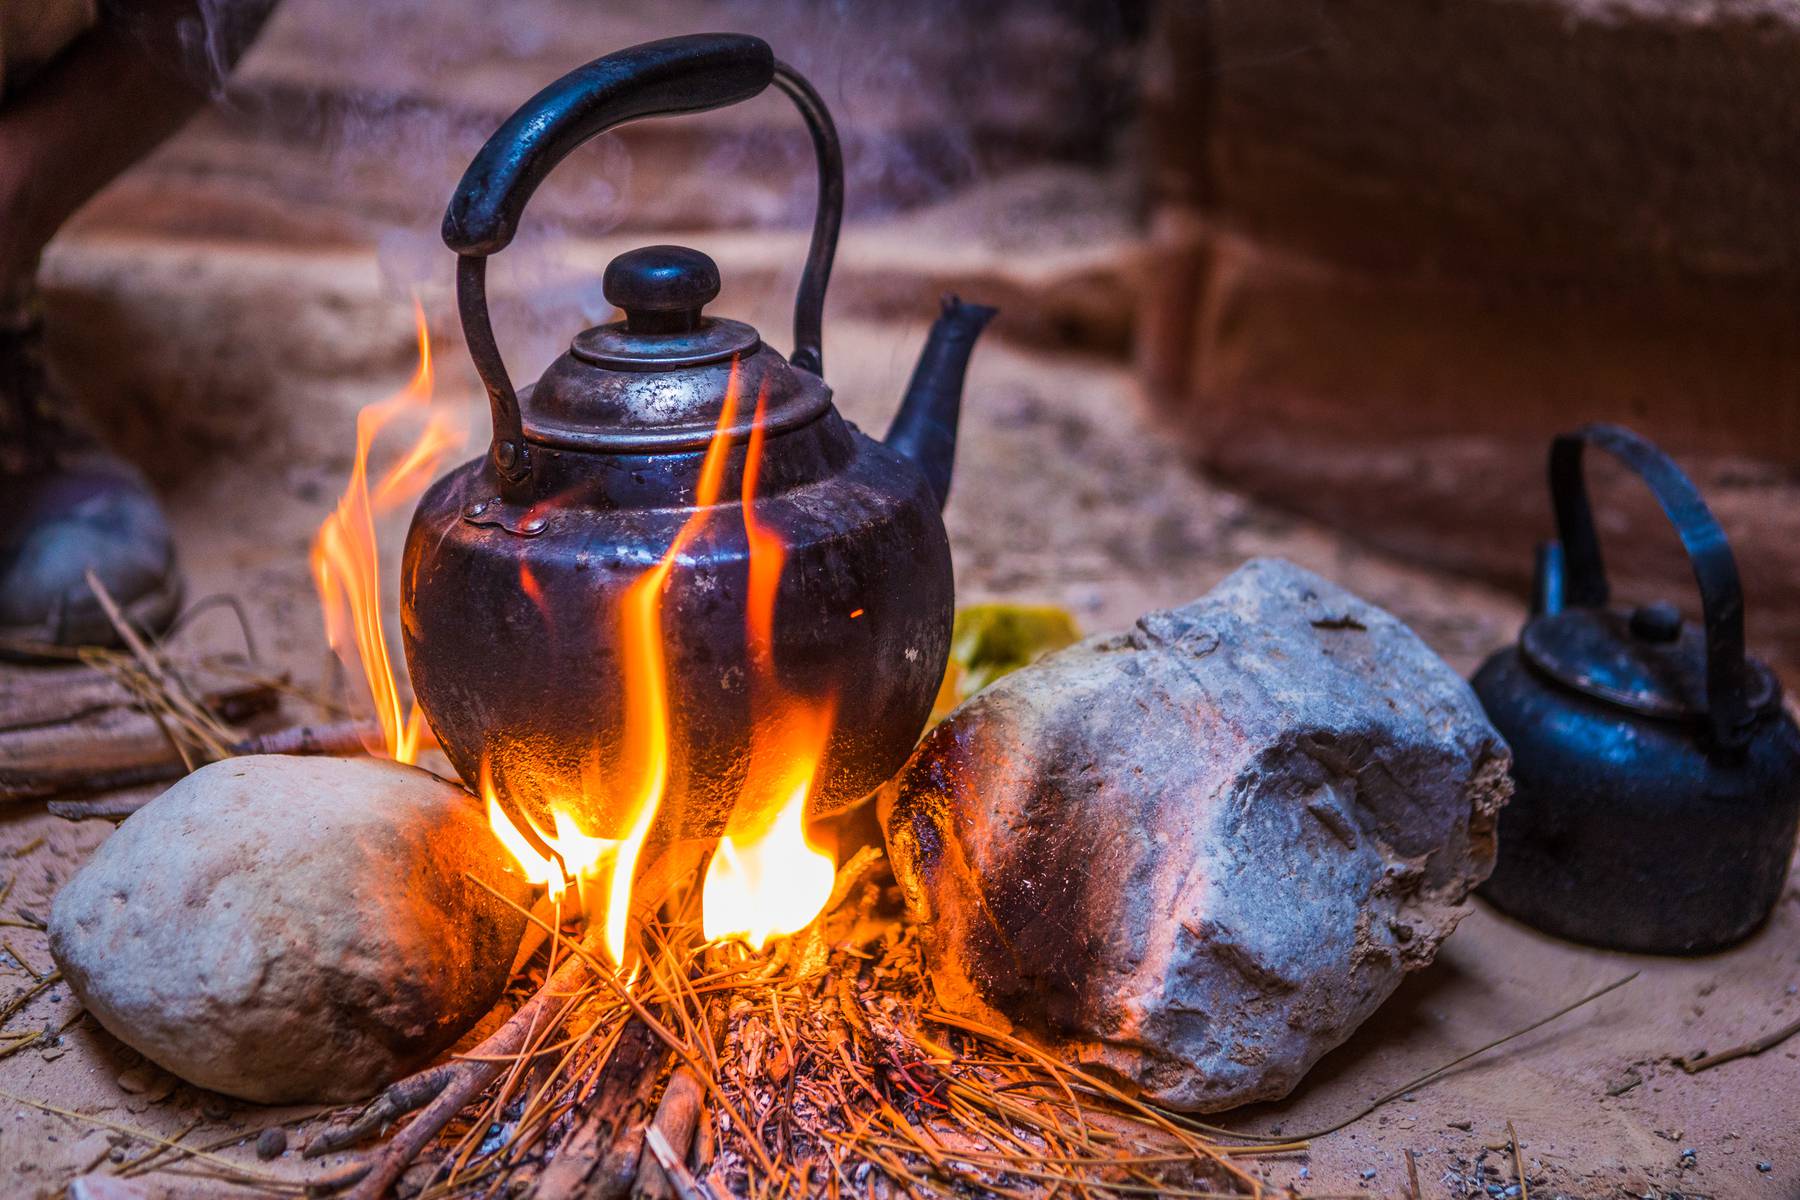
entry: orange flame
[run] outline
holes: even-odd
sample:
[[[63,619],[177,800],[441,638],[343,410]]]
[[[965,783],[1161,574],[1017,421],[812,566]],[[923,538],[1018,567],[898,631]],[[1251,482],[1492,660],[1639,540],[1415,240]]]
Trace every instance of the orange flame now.
[[[807,802],[831,727],[832,707],[795,704],[774,725],[778,731],[767,740],[780,749],[762,751],[760,778],[747,785],[730,832],[723,836],[706,872],[702,895],[702,932],[708,941],[738,938],[755,950],[762,950],[776,937],[799,932],[816,918],[829,899],[835,879],[835,856],[808,838],[804,824]]]
[[[492,831],[517,861],[529,882],[546,886],[551,899],[560,901],[573,879],[584,911],[592,907],[585,883],[601,875],[605,869],[618,867],[621,840],[592,837],[582,832],[574,817],[562,806],[551,806],[555,832],[547,832],[533,825],[533,833],[553,852],[548,857],[522,832],[499,804],[487,763],[482,764],[480,787]]]
[[[632,886],[638,859],[665,795],[670,763],[669,705],[661,607],[664,591],[676,562],[709,520],[722,488],[730,441],[725,435],[735,420],[738,402],[738,370],[734,361],[718,422],[703,459],[692,511],[657,564],[634,580],[621,601],[621,654],[626,705],[620,768],[617,778],[583,785],[616,788],[631,798],[629,829],[622,839],[596,838],[584,833],[571,815],[552,804],[556,834],[538,833],[562,860],[560,868],[579,881],[595,874],[603,862],[611,867],[604,889],[605,945],[615,965],[625,961]],[[530,875],[536,869],[558,874],[530,845],[490,795],[488,815],[497,833]],[[528,595],[534,582],[526,571],[521,578]],[[522,856],[521,850],[531,853],[535,862]],[[564,887],[559,877],[552,888]]]
[[[759,395],[746,453],[742,499],[748,550],[747,645],[752,668],[751,701],[756,717],[746,781],[728,830],[710,864],[703,884],[703,932],[710,941],[737,937],[760,951],[772,938],[797,931],[811,922],[828,899],[835,877],[834,856],[808,839],[804,826],[807,803],[832,728],[833,704],[787,695],[777,683],[774,659],[774,612],[786,551],[778,534],[755,516],[755,500],[764,440],[766,393]],[[671,761],[671,734],[663,598],[677,562],[714,514],[722,488],[739,402],[739,373],[734,361],[722,409],[701,465],[691,512],[657,563],[634,580],[622,597],[619,620],[625,719],[617,768],[606,777],[584,772],[583,789],[628,797],[628,831],[618,839],[588,836],[567,808],[552,802],[553,833],[534,827],[535,844],[499,804],[484,769],[482,788],[493,830],[530,878],[560,897],[573,879],[594,919],[604,920],[604,944],[615,965],[625,961],[634,877],[639,858],[666,795]],[[520,565],[520,589],[537,603],[539,587],[528,566]],[[588,903],[586,882],[597,883],[596,903]]]
[[[748,549],[747,643],[752,669],[752,704],[772,710],[768,721],[756,723],[748,777],[728,831],[708,866],[702,893],[703,934],[709,941],[736,938],[761,951],[776,936],[794,933],[812,922],[829,898],[835,878],[835,855],[811,843],[803,827],[807,803],[830,733],[834,706],[787,695],[776,681],[774,657],[774,613],[786,549],[778,534],[756,517],[755,507],[764,436],[766,387],[759,394],[743,472],[742,506]]]
[[[356,424],[356,449],[350,481],[337,506],[317,530],[309,559],[323,611],[329,644],[346,666],[362,671],[380,730],[379,742],[369,739],[368,750],[407,763],[416,762],[426,730],[418,705],[403,706],[382,621],[378,540],[375,531],[375,518],[413,503],[437,473],[442,462],[462,446],[467,431],[457,411],[433,404],[434,379],[427,326],[421,305],[414,299],[419,361],[411,382],[398,394],[360,409]],[[425,415],[426,425],[412,445],[370,487],[368,461],[375,439],[398,418]]]

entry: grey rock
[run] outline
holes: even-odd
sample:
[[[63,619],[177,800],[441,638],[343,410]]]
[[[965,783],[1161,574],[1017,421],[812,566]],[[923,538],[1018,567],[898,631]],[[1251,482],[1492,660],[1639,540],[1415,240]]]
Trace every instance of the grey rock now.
[[[261,756],[225,760],[196,771],[126,820],[55,897],[49,922],[52,954],[86,1008],[115,1036],[175,1075],[217,1092],[264,1103],[339,1102],[361,1098],[447,1048],[499,998],[522,933],[524,917],[465,876],[470,871],[516,902],[529,904],[529,886],[514,872],[473,797],[427,772],[379,760]]]
[[[1465,912],[1460,902],[1493,868],[1495,815],[1509,793],[1509,753],[1465,683],[1395,618],[1319,577],[1280,560],[1252,560],[1193,605],[1145,615],[1128,634],[1090,639],[1009,676],[972,698],[927,737],[883,800],[888,844],[942,1004],[1020,1029],[1062,1056],[1108,1074],[1164,1106],[1203,1111],[1280,1097],[1387,999],[1406,972],[1425,966]]]

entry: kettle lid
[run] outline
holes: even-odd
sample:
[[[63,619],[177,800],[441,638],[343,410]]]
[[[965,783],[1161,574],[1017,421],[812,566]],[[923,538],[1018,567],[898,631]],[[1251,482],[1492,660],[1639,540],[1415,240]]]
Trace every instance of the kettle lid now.
[[[1684,620],[1677,606],[1661,601],[1626,611],[1609,608],[1579,608],[1534,616],[1524,627],[1519,642],[1521,654],[1531,666],[1573,690],[1615,706],[1652,717],[1684,721],[1703,720],[1709,716],[1706,640],[1700,625]],[[1744,659],[1745,708],[1758,714],[1774,703],[1780,693],[1773,676],[1760,661]]]
[[[625,314],[620,320],[583,331],[520,401],[524,436],[532,442],[576,450],[642,453],[702,447],[715,434],[728,391],[735,388],[740,408],[728,436],[747,437],[759,398],[766,432],[773,433],[805,424],[830,409],[831,391],[815,374],[795,369],[745,322],[706,315],[703,309],[720,291],[720,274],[712,259],[696,250],[669,244],[634,249],[613,259],[603,277],[604,295]]]
[[[623,321],[588,329],[575,337],[570,352],[592,365],[628,370],[655,370],[695,366],[754,351],[761,342],[756,330],[743,322],[704,316],[702,309],[720,292],[720,276],[714,260],[699,251],[676,245],[655,245],[632,250],[615,257],[607,267],[601,283],[606,300],[624,313]]]
[[[1655,717],[1706,721],[1718,750],[1735,752],[1752,740],[1758,720],[1779,704],[1780,688],[1772,672],[1744,652],[1744,593],[1726,535],[1692,482],[1656,445],[1624,427],[1594,423],[1553,439],[1548,468],[1558,539],[1540,548],[1533,616],[1520,635],[1520,655],[1538,671],[1575,690],[1623,709]],[[1675,606],[1659,602],[1622,613],[1608,605],[1610,594],[1582,468],[1583,450],[1590,445],[1609,454],[1646,484],[1680,537],[1700,592],[1702,621],[1696,626],[1684,621]]]

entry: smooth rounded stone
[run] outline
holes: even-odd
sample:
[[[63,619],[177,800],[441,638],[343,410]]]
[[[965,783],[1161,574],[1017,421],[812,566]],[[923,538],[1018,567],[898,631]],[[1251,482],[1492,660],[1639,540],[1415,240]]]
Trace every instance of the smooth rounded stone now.
[[[1510,792],[1508,751],[1466,684],[1398,620],[1321,578],[1281,560],[1253,560],[1190,606],[1146,614],[1128,634],[1091,638],[1004,678],[970,700],[928,736],[885,797],[887,842],[941,1002],[953,1010],[1021,1029],[1062,1057],[1102,1071],[1164,1106],[1204,1112],[1283,1096],[1390,995],[1405,973],[1426,965],[1466,911],[1460,904],[1494,865],[1496,814]]]
[[[341,1102],[361,1098],[447,1049],[498,1000],[521,936],[525,918],[464,875],[468,871],[527,908],[530,893],[469,793],[425,771],[381,760],[256,756],[223,760],[192,773],[125,821],[56,896],[49,921],[52,954],[86,1008],[115,1036],[166,1069],[201,1087],[264,1103]]]

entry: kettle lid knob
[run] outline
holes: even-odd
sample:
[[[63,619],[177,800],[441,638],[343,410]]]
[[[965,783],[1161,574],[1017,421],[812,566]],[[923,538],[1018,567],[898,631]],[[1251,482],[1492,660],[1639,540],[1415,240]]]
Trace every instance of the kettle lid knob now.
[[[715,261],[702,252],[678,245],[655,245],[632,250],[615,257],[606,268],[601,285],[606,300],[626,313],[625,328],[632,333],[682,333],[698,328],[703,307],[718,296],[721,280]]]
[[[1628,625],[1631,634],[1639,640],[1652,643],[1673,643],[1680,637],[1683,627],[1683,615],[1678,607],[1666,601],[1659,601],[1635,607],[1631,612]]]

